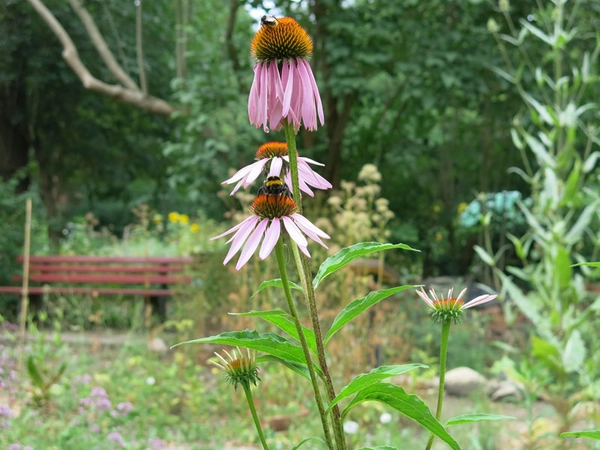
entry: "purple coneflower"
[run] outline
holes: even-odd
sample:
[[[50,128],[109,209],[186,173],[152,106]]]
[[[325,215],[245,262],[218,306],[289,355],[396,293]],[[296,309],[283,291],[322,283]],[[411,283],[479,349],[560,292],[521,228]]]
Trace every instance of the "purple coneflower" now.
[[[250,90],[248,110],[250,122],[258,128],[262,126],[265,132],[269,132],[269,128],[277,130],[281,128],[286,120],[298,131],[302,122],[307,130],[317,130],[317,115],[322,126],[324,122],[323,108],[317,86],[308,59],[312,54],[313,47],[310,37],[297,21],[290,17],[278,18],[271,16],[262,16],[261,27],[255,35],[251,45],[251,53],[257,60],[254,69],[254,79]]]
[[[493,295],[485,294],[477,297],[465,304],[462,300],[468,288],[464,288],[457,297],[453,297],[453,287],[448,291],[448,295],[444,298],[442,295],[438,296],[434,290],[430,290],[428,295],[422,287],[421,290],[415,291],[419,296],[429,307],[432,311],[431,314],[435,321],[444,321],[451,320],[455,323],[460,323],[464,310],[486,303],[495,299],[498,295]]]
[[[329,239],[330,237],[303,216],[297,213],[298,207],[293,199],[284,195],[262,194],[256,197],[250,207],[252,215],[234,227],[222,234],[210,239],[213,240],[223,237],[235,232],[234,236],[227,242],[232,244],[223,264],[227,264],[236,253],[244,246],[236,266],[236,270],[240,269],[250,258],[255,252],[264,236],[264,239],[259,252],[259,257],[264,260],[273,250],[281,234],[281,224],[306,257],[310,257],[307,247],[308,243],[304,234],[327,249],[327,247],[320,238]]]
[[[257,161],[239,170],[230,178],[221,184],[230,184],[237,183],[230,195],[234,195],[242,186],[246,188],[257,179],[268,165],[268,176],[277,176],[284,179],[291,190],[292,188],[291,177],[289,169],[289,160],[287,144],[284,142],[269,142],[260,146],[257,151],[255,157]],[[309,165],[312,164],[321,166],[325,165],[305,157],[298,157],[299,189],[311,196],[314,196],[314,192],[309,188],[311,187],[324,190],[332,188],[332,185],[324,178],[313,170]],[[281,172],[284,171],[283,177]]]

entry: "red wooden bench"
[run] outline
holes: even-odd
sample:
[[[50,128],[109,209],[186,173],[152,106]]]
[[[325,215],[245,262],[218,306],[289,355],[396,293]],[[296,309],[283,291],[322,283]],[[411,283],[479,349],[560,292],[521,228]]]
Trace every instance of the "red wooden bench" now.
[[[149,306],[152,297],[165,297],[173,295],[172,285],[191,284],[191,277],[184,274],[185,267],[194,262],[192,257],[132,257],[110,256],[34,256],[30,256],[29,277],[30,284],[28,294],[37,295],[54,293],[59,294],[88,294],[95,297],[105,295],[144,296]],[[22,294],[22,286],[0,286],[0,293]],[[22,281],[22,276],[16,276],[14,281]],[[23,263],[23,257],[19,256],[18,260]]]

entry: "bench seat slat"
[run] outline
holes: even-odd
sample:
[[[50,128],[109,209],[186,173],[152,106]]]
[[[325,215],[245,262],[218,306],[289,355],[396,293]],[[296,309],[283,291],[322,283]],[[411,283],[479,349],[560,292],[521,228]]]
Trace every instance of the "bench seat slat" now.
[[[179,264],[181,265],[190,264],[194,261],[192,257],[135,257],[113,256],[53,256],[38,256],[32,255],[30,258],[30,263],[125,263],[138,264],[142,263],[153,264]],[[22,255],[17,258],[18,262],[23,262],[23,257]]]
[[[29,294],[43,294],[47,293],[60,294],[75,294],[106,295],[116,295],[133,296],[137,295],[142,296],[172,296],[174,291],[167,289],[129,289],[107,288],[72,287],[56,287],[48,286],[46,287],[30,287],[28,290]],[[22,288],[18,286],[0,286],[0,293],[21,294],[22,292]]]
[[[83,275],[79,274],[30,274],[29,280],[33,282],[52,283],[85,283],[124,284],[189,284],[191,281],[191,277],[181,276],[161,276],[139,275],[95,275],[87,274]],[[17,276],[17,280],[22,279],[21,277]]]
[[[93,266],[89,265],[43,265],[37,264],[30,266],[30,272],[74,272],[97,273],[151,273],[155,274],[164,273],[180,273],[184,271],[184,266],[176,266],[166,265],[158,267],[156,266],[119,266],[97,265]]]

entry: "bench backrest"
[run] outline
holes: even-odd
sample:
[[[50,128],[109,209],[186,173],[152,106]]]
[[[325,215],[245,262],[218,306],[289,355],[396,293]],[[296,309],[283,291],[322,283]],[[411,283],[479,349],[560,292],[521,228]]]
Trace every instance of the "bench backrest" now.
[[[31,282],[50,283],[89,284],[135,284],[147,286],[154,284],[166,285],[191,283],[191,277],[183,275],[184,267],[194,262],[192,257],[132,257],[110,256],[31,256],[29,269],[30,273],[29,278]],[[23,261],[22,255],[18,260]]]

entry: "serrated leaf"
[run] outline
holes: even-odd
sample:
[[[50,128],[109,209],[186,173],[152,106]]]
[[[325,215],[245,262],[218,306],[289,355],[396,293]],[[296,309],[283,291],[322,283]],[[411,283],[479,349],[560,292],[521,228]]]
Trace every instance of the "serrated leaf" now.
[[[337,315],[325,337],[323,342],[326,345],[333,335],[344,326],[370,307],[390,296],[404,290],[419,287],[418,285],[406,285],[393,288],[370,292],[367,296],[353,301],[349,304]]]
[[[418,368],[428,368],[428,366],[417,363],[412,364],[380,366],[368,373],[365,373],[358,375],[351,380],[349,384],[342,388],[339,393],[327,408],[327,413],[338,403],[342,400],[383,380],[391,377],[399,375]]]
[[[295,363],[307,364],[301,347],[274,333],[270,333],[260,334],[256,331],[244,330],[246,331],[239,331],[225,332],[218,335],[182,342],[170,347],[173,348],[182,345],[198,343],[207,344],[217,344],[243,347],[263,352]]]
[[[271,287],[279,287],[283,288],[283,283],[280,278],[262,282],[259,286],[257,290],[251,297],[252,298],[265,289]],[[294,289],[302,292],[303,288],[299,285],[294,282],[288,281],[288,286],[289,284],[290,289]]]
[[[467,414],[465,415],[457,416],[453,418],[448,420],[445,425],[446,427],[458,425],[466,423],[472,423],[485,421],[508,420],[515,420],[518,418],[511,416],[488,414]]]
[[[315,290],[322,280],[354,260],[372,253],[392,249],[401,249],[413,251],[419,251],[405,244],[394,244],[374,242],[362,242],[343,249],[337,253],[327,258],[320,266],[318,272],[313,280],[313,286]]]
[[[435,418],[425,403],[416,395],[408,394],[401,387],[386,383],[378,383],[359,392],[349,405],[345,409],[342,416],[344,416],[355,406],[360,403],[367,401],[378,401],[391,407],[418,423],[448,444],[455,450],[460,450],[460,446],[456,441]]]
[[[575,431],[565,432],[560,434],[560,437],[564,439],[566,437],[573,437],[577,438],[581,437],[588,438],[596,440],[600,440],[600,430],[590,430],[586,431]]]
[[[268,322],[276,326],[298,341],[300,341],[295,324],[288,313],[282,310],[257,311],[252,311],[245,313],[228,313],[234,316],[255,317],[259,317]],[[306,327],[302,326],[309,349],[317,356],[316,339],[313,331]]]

